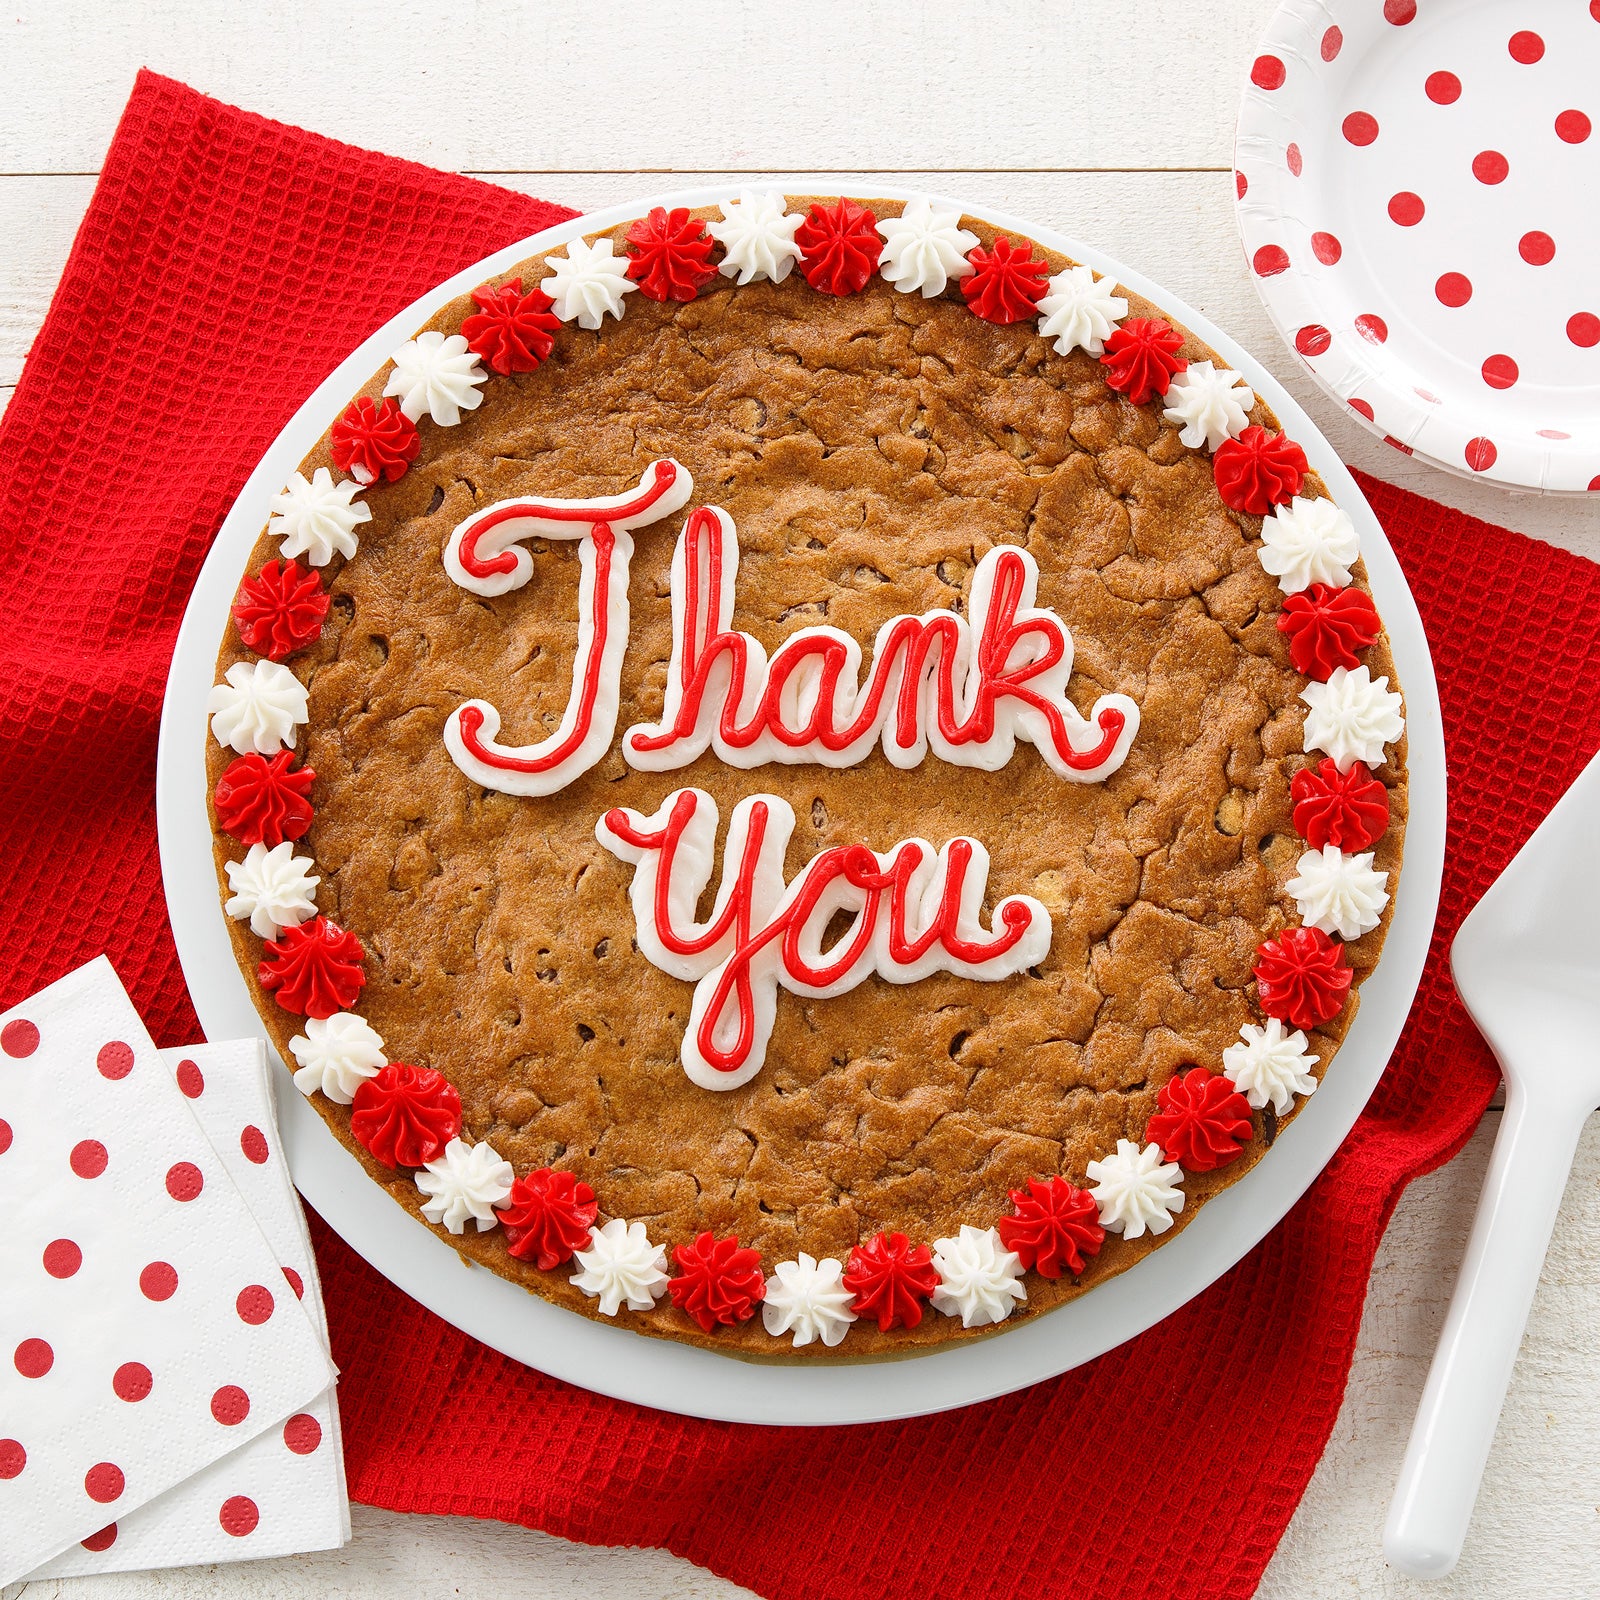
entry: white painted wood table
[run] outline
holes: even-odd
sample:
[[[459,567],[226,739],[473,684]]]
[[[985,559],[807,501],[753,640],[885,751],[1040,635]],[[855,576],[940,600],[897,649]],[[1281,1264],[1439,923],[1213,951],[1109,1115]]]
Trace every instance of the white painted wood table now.
[[[201,0],[104,0],[92,7],[14,0],[0,19],[0,399],[7,401],[61,270],[136,67],[146,64],[225,100],[362,145],[463,171],[586,209],[688,183],[827,174],[827,188],[917,183],[1057,226],[1137,266],[1228,328],[1276,372],[1352,464],[1477,514],[1600,559],[1600,504],[1519,497],[1441,474],[1385,448],[1317,390],[1271,329],[1243,263],[1233,223],[1230,149],[1239,82],[1275,0],[1078,0],[1073,5],[861,3],[610,5],[581,0],[441,6],[433,0],[280,0],[272,6],[216,6]],[[1582,1145],[1461,1567],[1433,1594],[1511,1600],[1600,1594],[1600,1128]],[[1389,1572],[1378,1549],[1381,1520],[1466,1236],[1497,1114],[1492,1112],[1465,1154],[1404,1197],[1377,1262],[1349,1392],[1325,1458],[1259,1592],[1276,1600],[1339,1595],[1421,1596],[1426,1587]],[[400,1516],[356,1508],[354,1542],[341,1554],[26,1587],[29,1597],[432,1596],[732,1596],[744,1592],[664,1553],[590,1549],[496,1523]]]

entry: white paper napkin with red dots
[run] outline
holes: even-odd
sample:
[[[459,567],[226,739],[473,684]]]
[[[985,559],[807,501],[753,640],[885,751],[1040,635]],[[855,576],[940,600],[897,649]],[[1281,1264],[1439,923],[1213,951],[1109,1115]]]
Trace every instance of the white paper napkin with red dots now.
[[[0,1585],[118,1524],[256,1438],[277,1434],[327,1394],[335,1375],[322,1334],[174,1075],[150,1041],[108,961],[101,957],[0,1017],[0,1349]],[[211,1512],[223,1530],[260,1517],[247,1486]],[[253,1119],[271,1160],[276,1131]]]
[[[337,1404],[331,1388],[309,1405],[132,1514],[100,1530],[29,1575],[33,1579],[200,1564],[339,1548],[349,1541],[350,1527]],[[249,1039],[160,1052],[212,1145],[260,1225],[288,1283],[308,1310],[326,1348],[327,1333],[314,1257],[301,1208],[279,1152],[272,1075],[261,1040]]]

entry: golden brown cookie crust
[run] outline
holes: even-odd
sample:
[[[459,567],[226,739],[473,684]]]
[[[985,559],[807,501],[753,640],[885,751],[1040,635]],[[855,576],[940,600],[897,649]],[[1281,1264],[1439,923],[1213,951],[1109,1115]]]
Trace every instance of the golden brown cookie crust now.
[[[1042,1173],[1084,1184],[1086,1163],[1143,1134],[1161,1085],[1185,1063],[1215,1067],[1242,1024],[1262,1021],[1251,975],[1258,943],[1300,920],[1285,885],[1304,846],[1292,827],[1289,782],[1304,757],[1302,687],[1276,623],[1282,595],[1257,558],[1260,522],[1220,503],[1208,453],[1185,448],[1155,402],[1137,408],[1107,388],[1095,358],[1057,354],[1031,322],[1000,328],[971,315],[955,287],[928,301],[874,278],[855,296],[817,294],[795,273],[781,285],[715,279],[687,306],[629,296],[626,317],[593,333],[565,323],[538,371],[489,379],[484,405],[450,430],[422,422],[423,453],[402,480],[370,490],[357,555],[321,569],[334,599],[321,639],[287,661],[310,691],[299,750],[315,774],[315,823],[297,851],[316,860],[319,909],[365,945],[367,983],[358,1004],[394,1059],[441,1069],[460,1091],[467,1138],[489,1141],[518,1171],[565,1166],[594,1188],[604,1217],[641,1221],[668,1250],[708,1228],[760,1249],[765,1270],[801,1251],[840,1258],[881,1228],[929,1241],[1008,1212],[1008,1191]],[[673,773],[636,772],[617,748],[558,794],[525,799],[481,789],[454,766],[440,737],[446,716],[469,697],[500,707],[509,744],[540,739],[561,718],[575,644],[576,547],[533,541],[531,582],[494,600],[466,593],[445,575],[440,551],[462,517],[509,496],[616,494],[667,455],[693,472],[693,505],[720,504],[737,523],[741,556],[734,623],[771,650],[797,628],[826,620],[864,643],[893,615],[963,605],[974,566],[996,544],[1023,545],[1040,565],[1038,604],[1058,611],[1074,635],[1073,703],[1120,691],[1139,703],[1141,724],[1124,767],[1100,784],[1064,783],[1027,744],[993,774],[937,761],[897,771],[877,749],[852,769],[775,765],[737,772],[709,754]],[[827,845],[973,834],[991,851],[990,899],[1028,892],[1053,913],[1050,955],[1027,974],[990,984],[941,975],[902,988],[875,977],[836,1000],[781,995],[766,1065],[745,1087],[717,1094],[691,1085],[677,1058],[691,990],[639,955],[626,894],[633,870],[595,842],[595,820],[615,805],[650,812],[688,783],[711,793],[723,815],[758,790],[788,799],[798,817],[786,875]],[[671,642],[668,567],[685,511],[637,533],[619,728],[659,717]],[[746,1356],[885,1356],[974,1335],[932,1311],[911,1331],[858,1322],[838,1350],[794,1350],[755,1319],[708,1336],[667,1300],[618,1324]],[[1103,1282],[1163,1240],[1109,1237],[1078,1280],[1028,1276],[1010,1327]],[[501,1231],[451,1237],[459,1252],[571,1310],[597,1315],[564,1266],[548,1274],[509,1256]],[[268,1033],[285,1059],[300,1024],[255,983],[261,942],[236,921],[230,936]],[[1404,739],[1381,769],[1393,819],[1375,854],[1395,891],[1408,808]],[[1213,1174],[1185,1173],[1183,1222],[1266,1151],[1280,1122],[1267,1110],[1241,1159]],[[422,1221],[412,1174],[381,1168],[349,1135],[349,1110],[314,1094],[315,1107],[373,1178]],[[1356,991],[1340,1016],[1310,1036],[1324,1072],[1357,1010]],[[1389,916],[1347,949],[1359,985],[1380,954]],[[217,668],[255,659],[229,624]],[[463,297],[426,324],[451,333],[474,307]],[[1386,636],[1363,659],[1397,688]],[[219,883],[245,848],[216,832]],[[546,271],[538,256],[502,275],[530,286]],[[212,785],[233,754],[208,738]],[[279,553],[263,533],[245,573]],[[302,470],[331,465],[325,436]],[[1130,316],[1163,314],[1130,293]],[[987,246],[996,230],[964,216]],[[1214,354],[1188,335],[1190,361]],[[1277,426],[1260,400],[1250,420]]]

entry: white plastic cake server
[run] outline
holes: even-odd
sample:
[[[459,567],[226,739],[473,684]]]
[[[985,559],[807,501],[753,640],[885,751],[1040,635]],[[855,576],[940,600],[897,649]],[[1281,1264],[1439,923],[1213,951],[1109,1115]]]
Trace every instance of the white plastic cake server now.
[[[1504,1069],[1506,1104],[1465,1257],[1416,1417],[1384,1531],[1384,1555],[1393,1566],[1414,1577],[1442,1577],[1458,1560],[1583,1123],[1600,1101],[1600,760],[1596,756],[1460,926],[1452,948],[1452,970],[1458,993]]]

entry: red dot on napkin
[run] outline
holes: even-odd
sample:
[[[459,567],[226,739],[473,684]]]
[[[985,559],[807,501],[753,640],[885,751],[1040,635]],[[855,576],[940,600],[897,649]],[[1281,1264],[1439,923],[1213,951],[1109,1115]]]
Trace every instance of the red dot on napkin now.
[[[70,1151],[69,1162],[72,1171],[80,1178],[91,1179],[99,1177],[107,1168],[108,1156],[105,1146],[97,1140],[82,1140]]]
[[[256,1326],[265,1323],[272,1315],[275,1302],[270,1290],[261,1285],[251,1285],[240,1291],[236,1301],[236,1308],[240,1319],[249,1325]]]
[[[169,1169],[165,1182],[167,1191],[174,1200],[181,1202],[190,1202],[202,1192],[204,1180],[200,1169],[191,1162],[179,1162]]]
[[[158,1261],[149,1264],[141,1272],[139,1282],[141,1291],[147,1299],[158,1302],[167,1300],[175,1293],[178,1286],[178,1274],[170,1264]]]
[[[1445,105],[1454,103],[1461,96],[1462,88],[1459,78],[1453,73],[1446,71],[1436,71],[1428,76],[1424,86],[1427,97],[1436,104]]]
[[[246,1158],[255,1164],[264,1164],[269,1158],[269,1147],[265,1136],[259,1128],[253,1125],[247,1125],[242,1131],[240,1138],[241,1149]]]
[[[96,1064],[101,1075],[109,1080],[116,1081],[126,1078],[134,1066],[134,1055],[130,1046],[121,1041],[112,1041],[103,1046],[98,1053]]]
[[[133,1403],[143,1400],[150,1394],[153,1386],[153,1377],[148,1367],[138,1362],[128,1362],[118,1367],[112,1378],[113,1392],[123,1401]]]
[[[63,1279],[73,1277],[82,1266],[83,1257],[81,1248],[72,1240],[63,1238],[51,1241],[44,1249],[42,1259],[45,1270],[52,1278]]]
[[[40,1338],[29,1338],[21,1342],[15,1349],[13,1359],[16,1370],[25,1378],[36,1379],[45,1376],[51,1369],[54,1363],[54,1351],[48,1342]]]
[[[101,1462],[91,1467],[85,1476],[84,1483],[85,1491],[92,1500],[102,1504],[109,1503],[119,1498],[125,1489],[125,1478],[120,1468],[109,1462]]]
[[[1512,35],[1508,42],[1508,50],[1512,58],[1520,64],[1534,64],[1541,60],[1545,52],[1545,45],[1541,35],[1530,30],[1522,30]]]
[[[260,1514],[256,1503],[248,1497],[240,1495],[232,1497],[225,1501],[219,1510],[219,1522],[225,1532],[236,1537],[244,1537],[253,1532],[259,1523]]]
[[[0,1439],[0,1480],[10,1480],[20,1475],[26,1465],[27,1453],[22,1444],[16,1439]],[[300,1419],[291,1419],[291,1423]]]
[[[322,1431],[319,1421],[309,1414],[302,1413],[291,1417],[284,1423],[283,1436],[285,1444],[292,1453],[304,1456],[315,1452],[321,1443]]]
[[[297,1299],[304,1299],[304,1284],[300,1274],[294,1268],[285,1266],[282,1270],[285,1277],[289,1283]]]
[[[185,1096],[191,1099],[197,1098],[204,1092],[205,1084],[203,1074],[197,1063],[187,1058],[178,1063],[175,1075],[179,1087]]]
[[[82,1548],[97,1553],[109,1549],[116,1541],[118,1530],[117,1524],[113,1522],[80,1541]]]
[[[10,1147],[13,1141],[13,1131],[10,1125],[4,1119],[0,1119],[0,1154],[4,1154]]]
[[[249,1395],[238,1385],[224,1385],[216,1390],[211,1399],[210,1408],[215,1421],[225,1426],[234,1426],[244,1421],[250,1412]]]
[[[33,1053],[39,1042],[39,1029],[32,1023],[23,1019],[17,1019],[7,1024],[0,1032],[0,1048],[6,1055],[19,1059],[25,1058]]]

